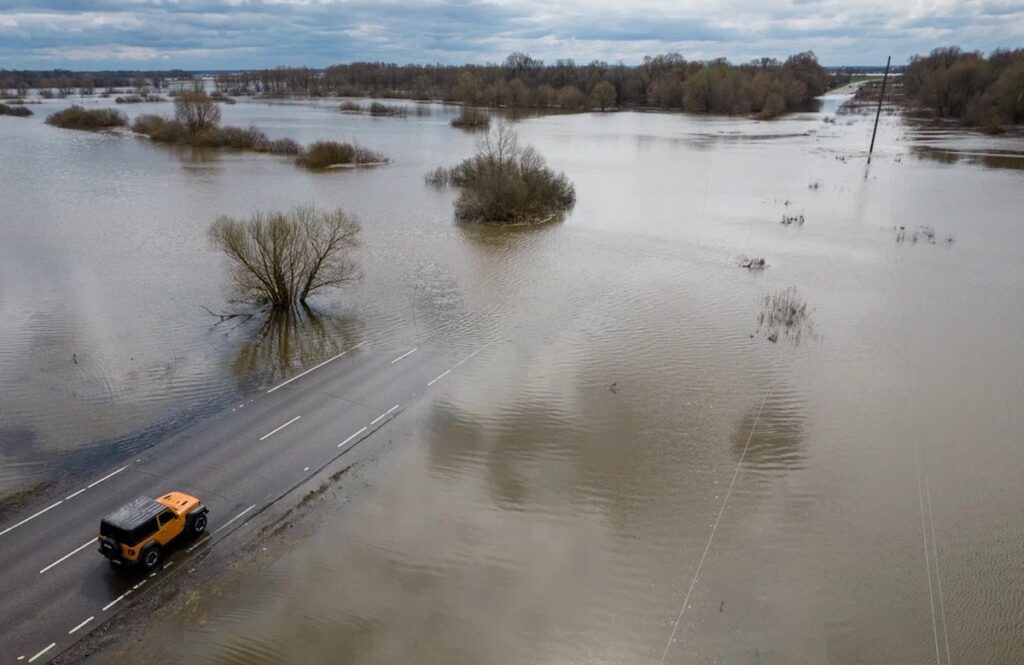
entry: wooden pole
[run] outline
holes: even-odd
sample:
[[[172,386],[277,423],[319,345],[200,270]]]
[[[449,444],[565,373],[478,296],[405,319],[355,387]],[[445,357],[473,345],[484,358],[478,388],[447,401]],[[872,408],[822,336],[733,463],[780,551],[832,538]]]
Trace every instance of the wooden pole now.
[[[867,162],[869,165],[870,163],[876,136],[878,124],[888,76],[891,60],[891,56],[888,56],[880,94],[876,111],[876,116],[874,124]]]

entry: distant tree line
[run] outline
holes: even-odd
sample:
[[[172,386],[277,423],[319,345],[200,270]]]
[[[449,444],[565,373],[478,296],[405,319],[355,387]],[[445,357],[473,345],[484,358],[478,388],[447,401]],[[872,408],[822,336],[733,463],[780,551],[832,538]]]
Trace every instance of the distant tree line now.
[[[963,52],[957,46],[934,49],[929,55],[912,57],[903,77],[903,84],[909,102],[929,111],[938,117],[959,119],[971,124],[996,128],[1003,125],[1024,123],[1024,49],[994,51],[986,58],[981,52]]]
[[[52,96],[69,96],[75,94],[90,95],[98,93],[114,94],[116,88],[149,88],[162,89],[168,80],[191,80],[194,74],[181,70],[155,71],[109,71],[79,72],[67,70],[36,71],[30,70],[10,70],[0,69],[0,92],[5,96],[25,98],[31,89],[48,91]]]
[[[524,53],[511,53],[502,64],[474,65],[399,65],[391,63],[363,62],[328,66],[322,73],[310,68],[282,68],[222,74],[216,77],[217,89],[232,94],[251,94],[269,96],[367,96],[441,100],[472,105],[529,109],[559,109],[573,111],[622,107],[653,107],[703,113],[749,114],[756,113],[766,116],[805,108],[830,85],[830,77],[812,52],[802,52],[781,62],[767,57],[744,65],[734,65],[722,59],[706,62],[688,61],[678,53],[647,57],[639,67],[596,61],[580,65],[569,59],[560,59],[549,65]]]

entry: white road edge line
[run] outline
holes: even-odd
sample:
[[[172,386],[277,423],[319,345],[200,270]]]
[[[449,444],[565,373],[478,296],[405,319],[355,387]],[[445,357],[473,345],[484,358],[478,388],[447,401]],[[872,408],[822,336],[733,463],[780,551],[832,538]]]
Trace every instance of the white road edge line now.
[[[80,551],[97,541],[95,539],[91,539],[84,544],[45,567],[39,571],[40,574],[44,573]]]
[[[67,632],[69,635],[74,633],[83,627],[94,619],[94,616],[91,616]]]
[[[391,361],[391,364],[394,364],[414,353],[418,351],[418,347],[416,347],[405,353]]]
[[[210,537],[208,534],[190,546],[186,549],[186,553],[189,553],[210,539]],[[164,567],[165,571],[173,562],[168,562]]]
[[[377,423],[399,407],[400,405],[396,404],[385,412],[369,423],[373,425]]]
[[[255,508],[255,504],[253,504],[234,517],[216,530],[211,533],[215,534],[224,529],[250,511]]]
[[[259,440],[262,441],[268,438],[274,434],[288,426],[301,418],[301,416],[296,416],[296,417],[280,426],[268,433],[262,436]]]
[[[449,369],[444,372],[427,383],[428,388],[429,387],[450,373],[453,370]]]
[[[69,500],[75,497],[84,492],[88,488],[83,488],[67,496],[65,500]]]
[[[340,443],[339,443],[337,447],[340,448],[344,446],[352,440],[367,430],[365,426],[350,436]]]
[[[57,643],[51,643],[51,644],[27,660],[31,663],[54,647]]]
[[[45,509],[43,509],[18,523],[11,526],[0,532],[0,536],[1,536],[26,523],[63,503],[63,500],[59,500]]]
[[[343,356],[349,352],[363,346],[364,342],[360,342],[354,346],[340,353],[333,357],[328,359],[301,373],[287,380],[268,390],[267,393],[271,393],[284,386],[329,363]]]
[[[129,590],[112,601],[102,608],[102,611],[106,611],[132,592]]]
[[[130,464],[124,466],[101,478],[88,485],[87,485],[86,489],[90,489],[95,486],[114,476],[128,468]]]

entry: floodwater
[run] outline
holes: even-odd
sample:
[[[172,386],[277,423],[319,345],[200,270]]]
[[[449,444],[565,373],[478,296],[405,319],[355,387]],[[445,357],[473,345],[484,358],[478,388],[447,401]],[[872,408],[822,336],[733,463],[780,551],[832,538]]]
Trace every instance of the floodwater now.
[[[452,221],[453,192],[426,187],[423,172],[470,154],[474,137],[448,127],[453,111],[430,105],[428,115],[380,119],[336,113],[334,102],[241,103],[224,108],[225,123],[256,125],[274,137],[354,139],[395,159],[384,169],[314,174],[267,155],[182,153],[127,136],[83,133],[46,127],[41,118],[67,102],[46,102],[30,120],[0,117],[0,490],[11,492],[155,440],[275,379],[361,340],[418,341],[458,350],[489,348],[397,421],[380,479],[334,512],[311,540],[252,578],[167,655],[184,663],[418,662],[423,663],[1014,663],[1024,658],[1024,414],[1024,141],[909,125],[895,115],[883,115],[873,162],[864,164],[872,117],[836,113],[839,99],[827,99],[821,110],[772,122],[648,113],[586,114],[523,119],[515,130],[575,182],[579,204],[560,224],[510,230],[461,226]],[[213,218],[305,204],[346,207],[363,219],[362,282],[318,300],[314,321],[218,321],[203,309],[226,310],[224,266],[204,234]],[[780,301],[800,306],[798,318],[764,308]],[[764,271],[739,268],[741,256],[766,258]]]

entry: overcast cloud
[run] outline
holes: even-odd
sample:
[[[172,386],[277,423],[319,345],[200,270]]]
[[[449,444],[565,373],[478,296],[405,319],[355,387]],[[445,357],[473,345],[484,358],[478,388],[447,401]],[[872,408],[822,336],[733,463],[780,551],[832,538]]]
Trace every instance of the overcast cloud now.
[[[259,0],[0,0],[0,68],[193,68],[225,69],[286,65],[323,65],[360,60],[457,63],[500,61],[511,51],[524,51],[545,61],[567,56],[582,62],[597,59],[636,65],[644,55],[675,51],[692,60],[726,57],[737,63],[759,56],[781,57],[802,50],[814,50],[824,64],[877,64],[891,53],[898,64],[913,54],[952,44],[979,50],[1024,46],[1024,0],[728,0],[724,2],[669,0]]]

